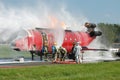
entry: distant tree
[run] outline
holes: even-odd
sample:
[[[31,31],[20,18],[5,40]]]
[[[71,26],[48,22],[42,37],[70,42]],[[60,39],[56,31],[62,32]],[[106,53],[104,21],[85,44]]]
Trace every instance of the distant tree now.
[[[103,33],[101,42],[104,44],[105,43],[107,43],[107,45],[111,45],[112,43],[116,42],[120,43],[120,25],[116,24],[111,24],[99,23],[98,26],[99,28],[102,32]]]

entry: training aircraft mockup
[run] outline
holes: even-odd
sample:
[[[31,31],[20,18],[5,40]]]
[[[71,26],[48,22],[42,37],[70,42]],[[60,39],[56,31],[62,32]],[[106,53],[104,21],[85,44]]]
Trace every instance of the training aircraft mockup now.
[[[52,50],[52,48],[51,50],[53,44],[55,43],[53,42],[56,42],[55,36],[56,38],[55,34],[54,34],[52,29],[40,28],[36,28],[34,29],[23,30],[25,31],[23,32],[27,35],[20,37],[22,38],[19,38],[15,40],[14,41],[12,44],[12,45],[14,48],[14,50],[21,51],[32,51],[32,46],[35,45],[36,45],[36,49],[39,51],[41,51],[41,50],[45,43],[47,43],[48,46],[48,50],[50,54]],[[61,45],[65,48],[66,48],[68,55],[69,56],[71,52],[73,45],[74,42],[80,42],[80,46],[82,46],[83,50],[92,50],[99,51],[97,50],[102,51],[108,51],[105,49],[95,49],[87,48],[88,45],[95,39],[96,39],[96,36],[101,36],[102,34],[103,33],[99,31],[95,31],[91,34],[93,35],[91,37],[90,33],[86,32],[78,31],[64,30],[64,36],[63,43]],[[35,54],[38,55],[39,57],[39,54]],[[58,35],[57,37],[59,37]]]

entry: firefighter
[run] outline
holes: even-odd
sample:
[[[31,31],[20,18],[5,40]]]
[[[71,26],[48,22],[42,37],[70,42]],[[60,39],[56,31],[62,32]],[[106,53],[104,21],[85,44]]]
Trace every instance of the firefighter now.
[[[59,55],[60,61],[65,61],[66,53],[67,55],[67,50],[61,46],[60,46],[58,50],[59,51]]]
[[[82,47],[80,46],[80,42],[77,42],[75,48],[74,47],[75,56],[76,60],[75,58],[77,64],[82,63],[82,52],[81,54]]]
[[[57,49],[56,44],[57,46],[56,42],[55,42],[52,47],[52,58],[54,61],[55,57],[56,52],[57,54]]]
[[[54,56],[54,61],[52,62],[54,62],[58,61],[59,57],[59,53],[57,43],[54,43],[54,45],[56,49]]]
[[[71,52],[72,59],[75,60],[75,56],[74,47],[75,49],[76,42],[73,42],[73,44]]]
[[[43,46],[42,49],[42,54],[44,55],[44,59],[47,61],[48,60],[47,57],[48,51],[48,47],[47,46]]]
[[[36,45],[34,44],[33,43],[32,50],[30,50],[31,56],[32,56],[32,60],[34,60],[34,52],[36,55]]]
[[[48,46],[47,41],[45,41],[43,47],[42,46],[42,51],[41,51],[44,56],[44,58],[47,62],[48,58],[47,59],[48,52]]]

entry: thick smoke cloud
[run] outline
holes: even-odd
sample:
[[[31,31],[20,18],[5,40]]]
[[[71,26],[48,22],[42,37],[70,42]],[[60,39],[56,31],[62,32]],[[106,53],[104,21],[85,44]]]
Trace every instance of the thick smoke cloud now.
[[[9,5],[7,6],[1,2],[0,11],[0,42],[10,42],[15,38],[16,38],[18,31],[22,30],[23,29],[31,29],[36,27],[45,28],[43,27],[51,28],[55,27],[58,31],[60,34],[63,33],[63,30],[61,29],[68,28],[72,30],[83,30],[82,26],[84,22],[89,21],[85,17],[80,15],[80,16],[76,18],[73,13],[72,15],[63,4],[59,4],[59,6],[54,6],[54,7],[49,5],[49,3],[45,2],[40,2],[36,5],[32,7],[25,5],[24,6],[25,7],[21,7],[13,6]],[[62,34],[63,35],[59,35],[62,36],[65,34]],[[22,4],[20,5],[23,6]],[[62,26],[64,27],[61,27]]]

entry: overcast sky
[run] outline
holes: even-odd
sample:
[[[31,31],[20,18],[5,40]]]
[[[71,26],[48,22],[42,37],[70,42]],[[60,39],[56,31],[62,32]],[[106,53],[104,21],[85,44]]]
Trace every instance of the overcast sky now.
[[[103,22],[108,23],[115,23],[120,24],[120,0],[0,0],[1,4],[5,5],[4,6],[4,7],[9,8],[24,8],[28,7],[26,8],[37,10],[38,6],[40,7],[40,6],[43,2],[45,6],[51,7],[51,9],[53,9],[57,11],[59,9],[58,7],[62,5],[63,6],[67,9],[66,10],[74,16],[78,16],[79,18],[79,15],[82,15],[86,17],[90,22],[97,23]]]

